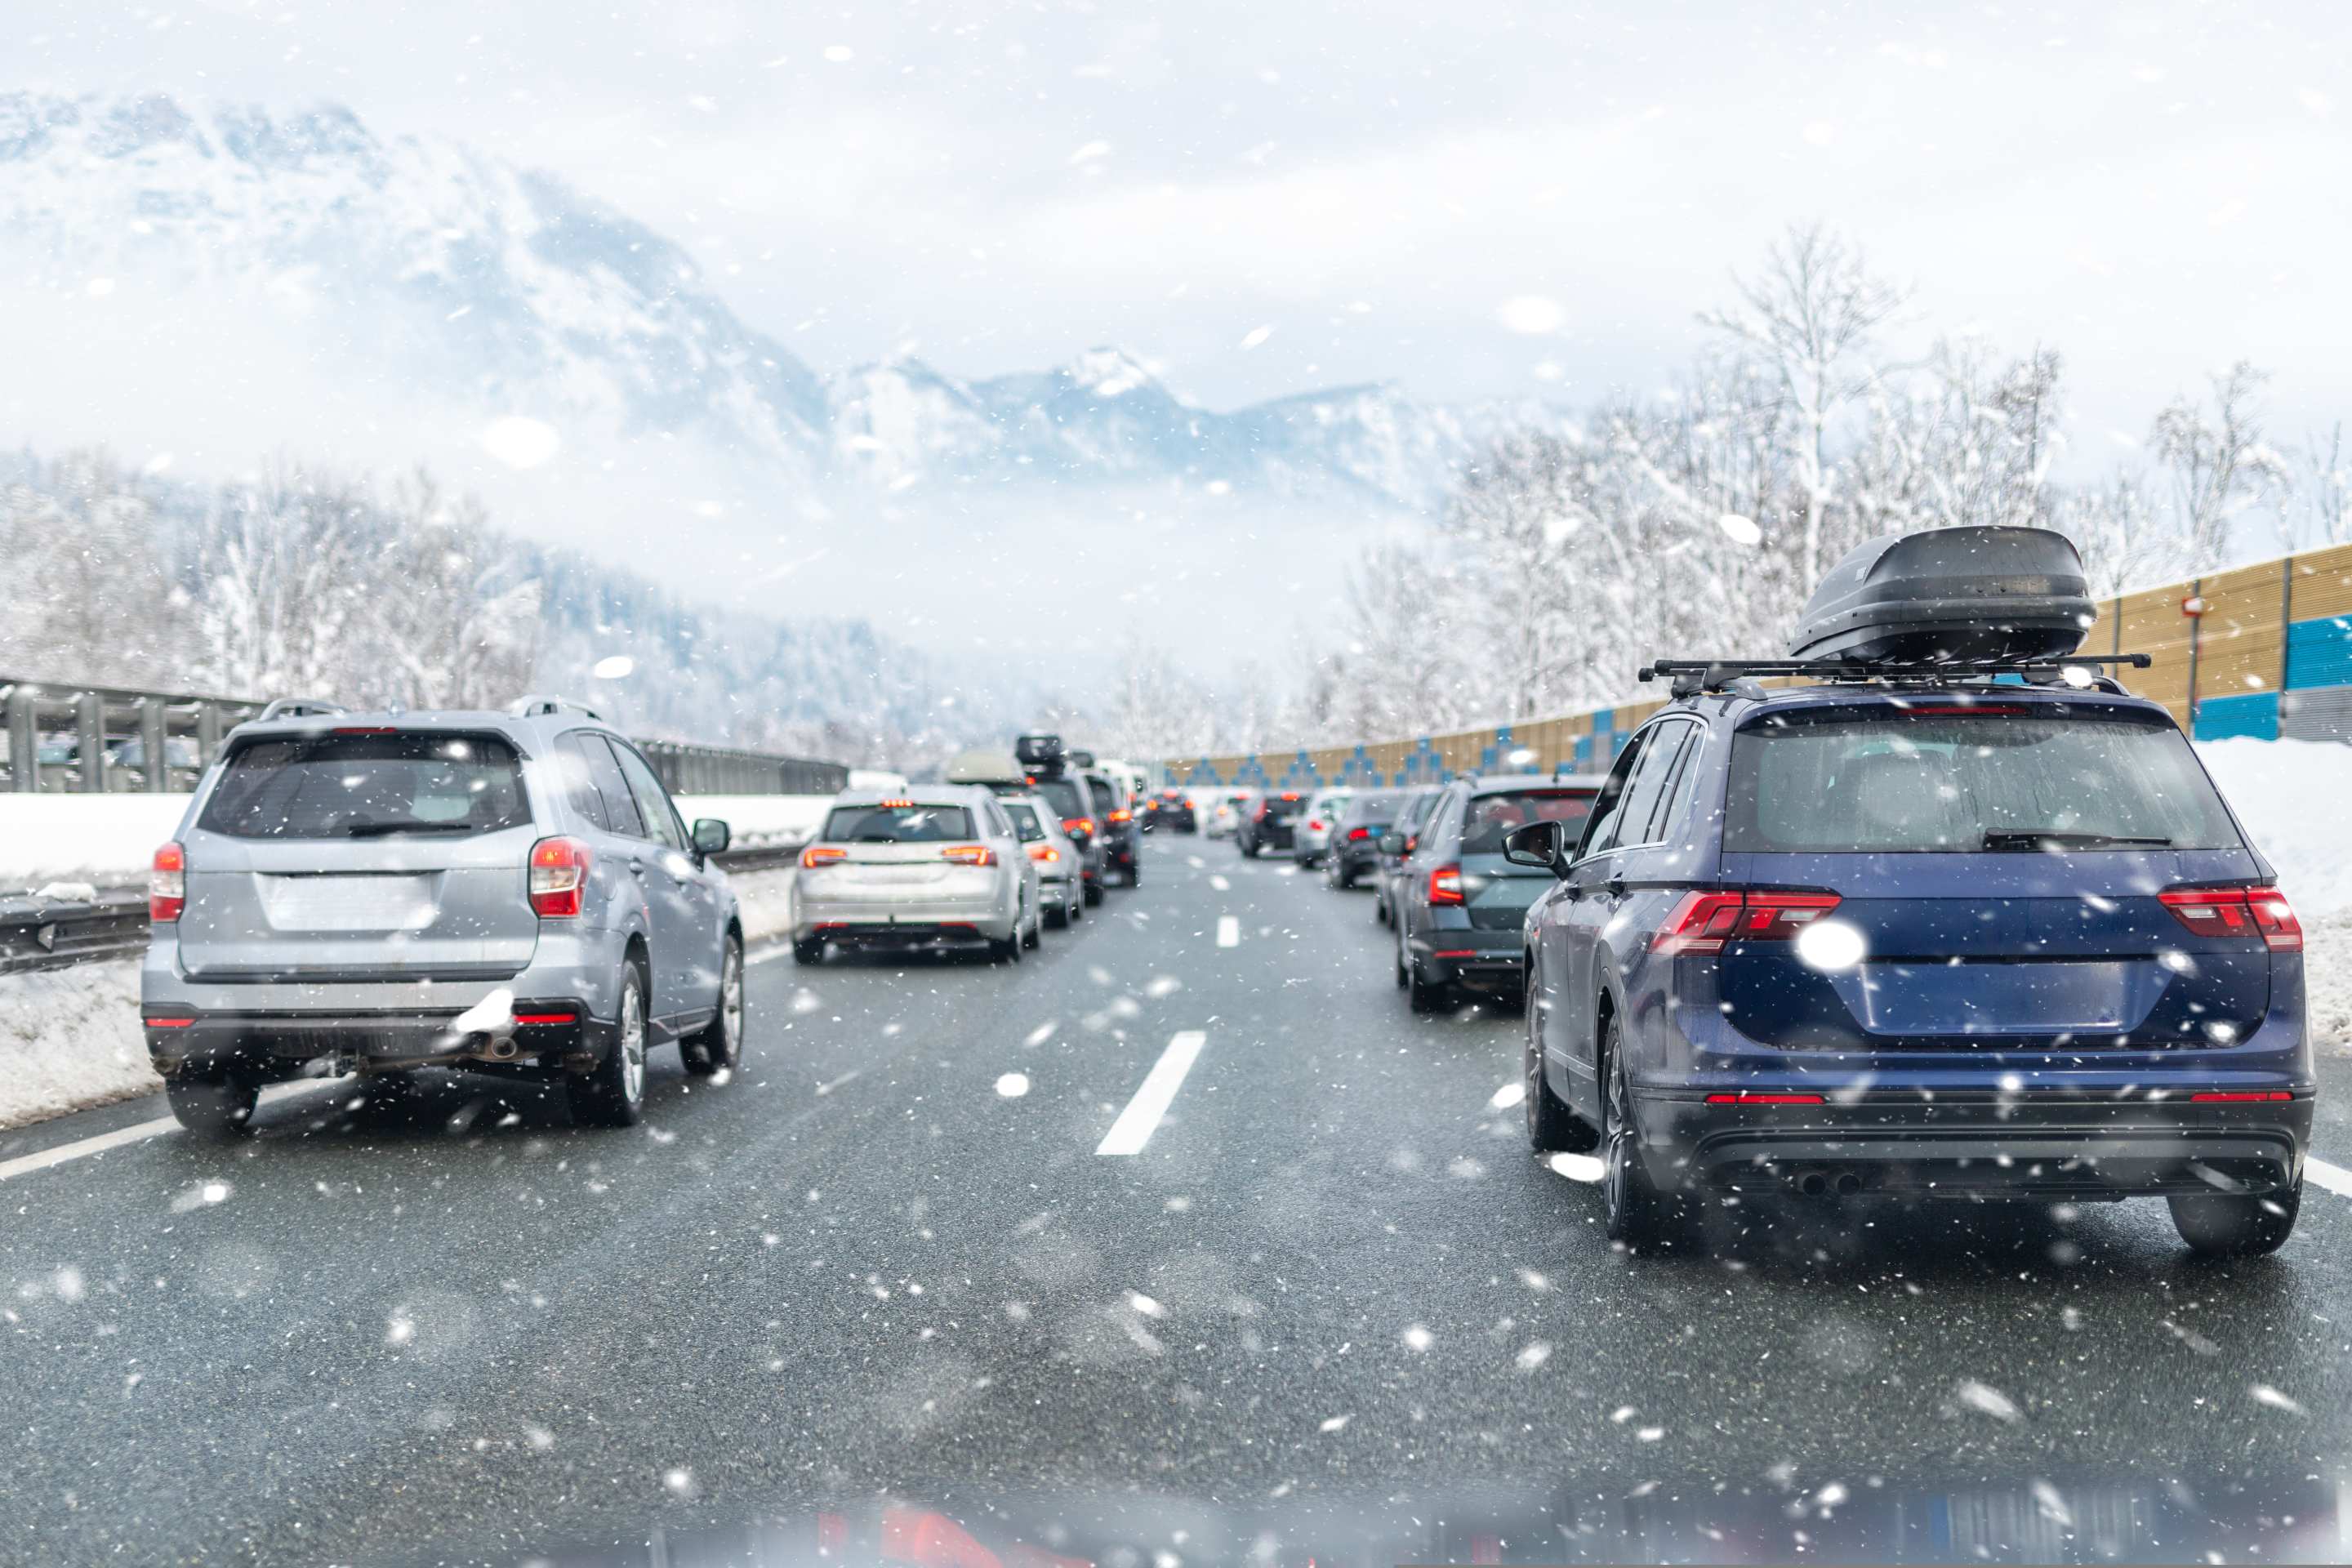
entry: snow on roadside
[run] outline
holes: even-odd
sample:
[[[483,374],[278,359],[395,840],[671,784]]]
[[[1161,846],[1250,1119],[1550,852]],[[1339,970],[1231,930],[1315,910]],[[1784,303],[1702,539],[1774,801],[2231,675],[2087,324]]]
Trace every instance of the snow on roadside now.
[[[2342,804],[2352,799],[2352,745],[2336,742],[2241,738],[2200,743],[2196,751],[2257,848],[2273,864],[2284,889],[2304,921],[2352,908],[2352,814]]]
[[[132,959],[85,964],[64,970],[0,976],[0,1129],[18,1127],[69,1112],[161,1090],[162,1083],[149,1066],[138,1013],[139,962]]]
[[[2302,916],[2305,931],[2305,965],[2309,1037],[2317,1051],[2352,1058],[2352,910],[2340,910],[2315,918]]]
[[[730,883],[737,893],[746,944],[752,948],[788,937],[792,921],[792,898],[793,868],[730,874]]]

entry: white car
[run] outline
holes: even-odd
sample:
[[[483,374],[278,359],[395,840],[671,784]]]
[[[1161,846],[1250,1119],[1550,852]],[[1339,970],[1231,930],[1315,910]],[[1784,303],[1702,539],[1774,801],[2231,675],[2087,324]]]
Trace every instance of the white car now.
[[[1044,921],[1038,868],[998,800],[984,787],[942,784],[896,795],[872,790],[847,790],[836,797],[817,837],[802,851],[795,874],[793,937],[795,960],[816,964],[835,949],[944,950],[983,945],[996,962],[1015,962],[1040,941]]]
[[[1331,835],[1354,792],[1350,787],[1319,790],[1310,796],[1306,808],[1297,820],[1294,835],[1293,852],[1297,863],[1302,867],[1318,866],[1329,847]]]
[[[1252,791],[1230,790],[1202,792],[1194,802],[1202,831],[1211,838],[1228,837],[1235,831],[1244,805],[1251,798]]]
[[[1002,795],[998,802],[1011,821],[1024,852],[1035,866],[1045,924],[1065,929],[1081,918],[1085,908],[1085,854],[1062,827],[1058,812],[1053,805],[1036,795]]]

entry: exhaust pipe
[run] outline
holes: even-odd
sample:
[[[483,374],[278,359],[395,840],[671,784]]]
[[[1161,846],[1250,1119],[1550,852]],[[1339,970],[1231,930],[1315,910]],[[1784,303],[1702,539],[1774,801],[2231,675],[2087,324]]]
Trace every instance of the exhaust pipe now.
[[[1835,1193],[1842,1197],[1856,1195],[1862,1189],[1862,1180],[1855,1172],[1849,1170],[1838,1172],[1834,1183]]]
[[[1808,1197],[1821,1197],[1829,1191],[1829,1181],[1825,1173],[1818,1170],[1807,1170],[1796,1178],[1795,1184],[1801,1194]]]
[[[512,1060],[520,1054],[519,1047],[511,1036],[494,1037],[487,1045],[487,1055],[492,1059],[501,1061]]]

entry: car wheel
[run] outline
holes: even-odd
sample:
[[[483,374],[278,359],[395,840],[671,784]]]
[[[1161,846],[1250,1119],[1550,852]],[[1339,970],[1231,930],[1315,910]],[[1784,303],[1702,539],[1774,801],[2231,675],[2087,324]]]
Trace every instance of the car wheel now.
[[[1391,914],[1384,888],[1376,890],[1374,911],[1376,923],[1384,926],[1391,924]]]
[[[740,1065],[745,1018],[745,979],[741,940],[730,932],[723,944],[718,1013],[710,1024],[681,1042],[681,1053],[688,1071],[698,1076],[710,1076]]]
[[[198,1075],[174,1077],[164,1081],[170,1108],[182,1127],[200,1139],[225,1142],[247,1132],[258,1100],[260,1083],[257,1077],[231,1069]]]
[[[1083,903],[1087,906],[1099,905],[1103,897],[1103,890],[1099,881],[1089,881],[1085,884],[1083,891]]]
[[[1532,984],[1526,990],[1523,1010],[1525,1021],[1523,1058],[1527,1129],[1531,1149],[1539,1154],[1560,1152],[1588,1153],[1597,1147],[1601,1139],[1597,1131],[1574,1113],[1568,1104],[1551,1091],[1542,1069]]]
[[[1396,931],[1394,963],[1394,983],[1397,988],[1405,989],[1409,983],[1409,974],[1402,929]]]
[[[1622,1031],[1613,1015],[1603,1036],[1601,1071],[1603,1077],[1601,1145],[1604,1170],[1602,1187],[1607,1237],[1635,1250],[1669,1244],[1673,1237],[1674,1203],[1654,1186],[1641,1155],[1631,1109],[1629,1082],[1622,1062]]]
[[[568,1092],[573,1119],[581,1124],[606,1127],[628,1127],[641,1120],[646,1086],[647,1041],[643,976],[633,963],[624,967],[615,1035],[612,1047],[591,1071],[569,1079]]]
[[[1046,923],[1054,929],[1066,929],[1075,918],[1070,900],[1066,896],[1060,903],[1045,913]]]
[[[2299,1211],[2302,1184],[2300,1177],[2293,1186],[2263,1196],[2222,1195],[2174,1196],[2168,1199],[2172,1219],[2182,1240],[2196,1253],[2218,1257],[2260,1256],[2277,1250],[2293,1233]]]
[[[1033,951],[1041,947],[1044,926],[1044,915],[1042,910],[1033,909],[1031,918],[1025,938],[1025,946]]]

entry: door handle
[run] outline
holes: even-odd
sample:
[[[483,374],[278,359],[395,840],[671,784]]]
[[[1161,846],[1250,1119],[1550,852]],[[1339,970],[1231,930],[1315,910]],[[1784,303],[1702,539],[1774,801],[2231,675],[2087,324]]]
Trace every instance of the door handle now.
[[[642,877],[644,873],[644,862],[639,858],[633,857],[629,861],[629,867],[633,876]]]

